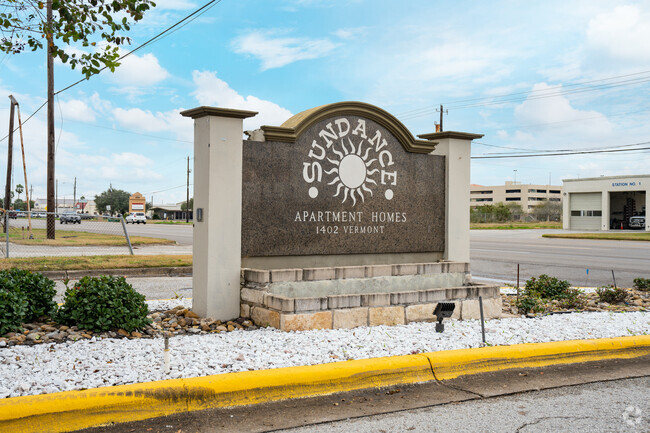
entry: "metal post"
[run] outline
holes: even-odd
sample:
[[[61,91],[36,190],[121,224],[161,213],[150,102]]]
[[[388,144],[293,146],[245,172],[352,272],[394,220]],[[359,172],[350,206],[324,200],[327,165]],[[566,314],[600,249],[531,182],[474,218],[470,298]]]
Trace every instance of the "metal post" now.
[[[516,285],[517,296],[516,294],[517,304],[519,301],[519,297],[520,293],[519,289],[520,281],[520,264],[517,264],[517,287]]]
[[[5,257],[9,259],[9,229],[8,224],[9,222],[8,211],[5,211],[4,215],[5,217],[5,230],[6,246]]]
[[[479,296],[478,299],[478,308],[481,313],[481,334],[483,338],[483,344],[485,344],[485,324],[482,322],[486,319],[483,318],[483,296]]]
[[[613,281],[614,285],[614,288],[617,289],[617,287],[615,277],[614,270],[610,271],[612,272]]]
[[[122,215],[120,215],[120,219],[123,229],[125,237],[126,238],[128,247],[130,251],[130,255],[134,255],[132,247],[124,219]]]

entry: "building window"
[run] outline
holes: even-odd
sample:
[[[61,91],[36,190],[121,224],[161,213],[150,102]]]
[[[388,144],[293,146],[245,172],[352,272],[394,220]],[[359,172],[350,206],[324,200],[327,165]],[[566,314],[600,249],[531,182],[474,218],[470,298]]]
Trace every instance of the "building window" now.
[[[521,189],[511,189],[509,190],[504,191],[507,193],[521,193]]]
[[[598,210],[575,210],[571,211],[571,216],[575,216],[600,217],[602,216],[602,211]]]
[[[550,190],[548,191],[552,194],[561,194],[561,190]]]
[[[550,198],[549,201],[553,201],[560,202],[561,200],[561,198]]]
[[[485,191],[472,191],[469,193],[474,194],[491,194],[494,192],[491,190],[487,190]]]
[[[505,201],[521,201],[521,198],[519,197],[506,197]]]
[[[491,202],[494,200],[491,198],[472,198],[471,201],[474,202]]]
[[[528,189],[528,193],[546,193],[546,190],[538,189]]]
[[[529,197],[528,200],[531,201],[546,201],[546,198],[544,197]]]

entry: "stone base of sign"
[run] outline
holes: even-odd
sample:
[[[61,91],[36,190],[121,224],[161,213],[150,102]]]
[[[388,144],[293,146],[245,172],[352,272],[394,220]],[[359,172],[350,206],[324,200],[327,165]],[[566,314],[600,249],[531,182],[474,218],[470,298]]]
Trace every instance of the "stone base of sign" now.
[[[266,270],[244,269],[241,290],[241,315],[252,319],[259,326],[269,326],[288,331],[296,330],[353,328],[360,326],[395,325],[421,321],[436,321],[433,312],[438,302],[454,302],[456,306],[452,319],[476,319],[480,317],[478,296],[482,296],[485,319],[501,317],[501,299],[498,286],[472,283],[468,263],[441,262],[405,265]]]

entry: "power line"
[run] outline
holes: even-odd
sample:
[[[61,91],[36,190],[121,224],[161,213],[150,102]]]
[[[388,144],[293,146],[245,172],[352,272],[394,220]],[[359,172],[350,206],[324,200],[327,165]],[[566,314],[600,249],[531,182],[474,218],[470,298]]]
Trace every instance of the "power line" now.
[[[619,79],[623,78],[634,77],[641,75],[649,74],[650,70],[647,70],[634,73],[604,78],[548,87],[545,89],[506,93],[482,97],[463,99],[445,103],[450,109],[461,108],[466,108],[470,106],[476,106],[484,104],[468,104],[462,105],[461,103],[488,101],[494,101],[495,98],[501,98],[523,95],[544,96],[545,93],[574,87],[583,86],[594,83]],[[432,113],[438,105],[405,111],[397,115],[397,117],[407,119],[419,117]],[[636,84],[635,80],[647,80],[648,76],[621,81],[616,83],[603,84],[603,86],[618,84],[623,85]],[[599,90],[594,86],[587,86],[595,90]],[[572,91],[569,89],[564,92]]]
[[[118,57],[117,61],[122,60],[139,50],[163,38],[167,33],[171,34],[188,24],[196,18],[221,2],[223,0],[212,0],[182,19],[129,52],[122,56]],[[89,79],[90,78],[83,78],[54,93],[55,96]],[[26,120],[22,122],[23,126],[26,123],[46,105],[48,101],[46,100],[40,107],[29,116]],[[109,67],[105,66],[96,73],[91,76],[97,75]],[[9,133],[0,140],[1,142],[8,138]],[[179,28],[178,26],[186,21],[189,21]],[[12,134],[15,130],[11,132]]]
[[[496,155],[488,156],[472,156],[471,159],[491,159],[514,158],[527,158],[532,157],[555,156],[559,156],[583,154],[609,153],[628,152],[641,151],[650,150],[650,147],[640,147],[642,148],[626,149],[620,149],[597,150],[577,151],[561,152],[549,153],[527,154]],[[636,145],[650,144],[650,140],[646,142],[638,143]]]

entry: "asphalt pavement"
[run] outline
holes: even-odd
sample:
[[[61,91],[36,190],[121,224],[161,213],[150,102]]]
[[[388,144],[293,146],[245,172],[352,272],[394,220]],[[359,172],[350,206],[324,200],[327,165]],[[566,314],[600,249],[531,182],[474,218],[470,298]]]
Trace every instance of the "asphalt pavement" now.
[[[473,400],[395,413],[334,422],[286,430],[276,430],[280,432],[303,433],[346,433],[350,432],[361,433],[411,432],[415,433],[448,432],[522,432],[557,432],[568,431],[576,433],[611,432],[650,432],[650,378],[644,377],[595,383],[530,392],[487,399]]]

